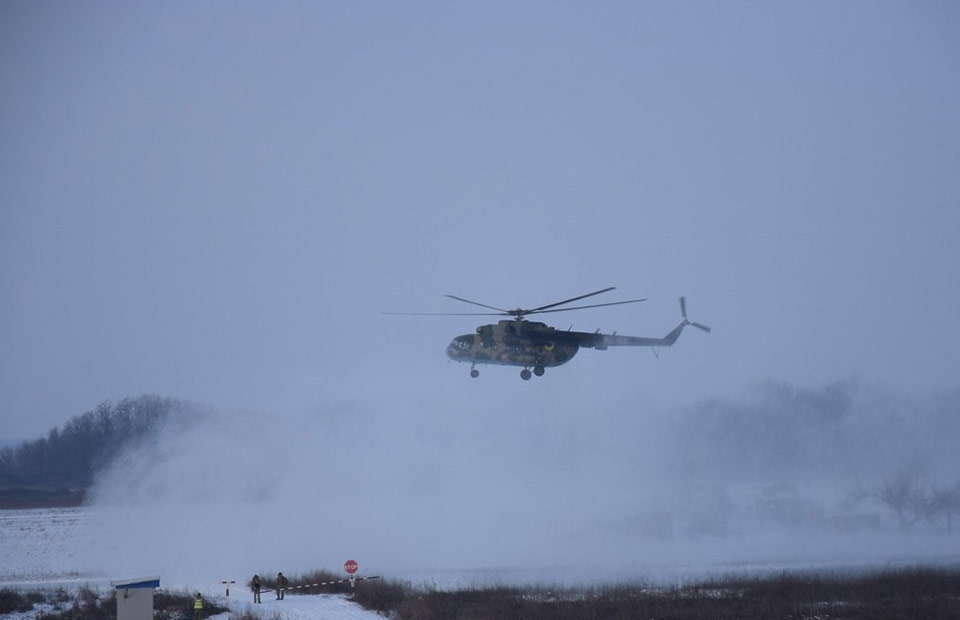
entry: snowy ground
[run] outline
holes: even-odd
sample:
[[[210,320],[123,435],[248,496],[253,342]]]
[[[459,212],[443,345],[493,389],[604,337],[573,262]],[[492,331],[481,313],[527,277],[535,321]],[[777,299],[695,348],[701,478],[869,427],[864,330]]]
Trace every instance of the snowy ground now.
[[[642,562],[599,570],[594,567],[553,563],[540,567],[465,568],[451,567],[428,570],[418,566],[376,572],[386,578],[443,590],[493,584],[581,585],[588,583],[641,580],[672,584],[724,573],[765,573],[790,570],[867,568],[873,566],[960,565],[960,555],[955,538],[941,534],[900,536],[884,533],[879,547],[870,536],[813,537],[800,546],[782,537],[732,537],[670,542],[631,542],[640,549],[631,557],[642,558]],[[104,516],[95,509],[85,508],[0,511],[0,587],[32,589],[88,586],[108,592],[111,579],[147,576],[139,574],[108,574],[94,570],[88,562],[91,542],[84,537],[89,525]],[[160,586],[171,591],[200,591],[208,599],[228,606],[234,614],[248,611],[264,620],[320,618],[331,620],[373,619],[381,616],[365,610],[338,595],[288,595],[284,601],[276,601],[272,593],[265,591],[261,605],[252,605],[250,592],[240,583],[235,584],[228,602],[218,581],[195,580],[162,573]],[[41,612],[37,610],[30,614],[5,616],[3,620],[29,620]],[[289,572],[321,568],[317,566],[292,567]],[[230,614],[223,614],[217,620],[226,620]]]
[[[263,593],[262,604],[256,605],[249,602],[240,602],[233,596],[229,605],[232,612],[240,613],[249,612],[262,618],[269,619],[278,616],[290,620],[309,620],[322,618],[332,620],[383,620],[382,616],[364,609],[358,605],[347,600],[344,595],[288,595],[281,601],[277,601],[271,593]],[[224,614],[217,620],[225,620],[230,614]]]
[[[63,587],[69,589],[87,586],[106,592],[110,589],[109,581],[120,577],[96,573],[85,568],[79,551],[78,538],[82,522],[91,517],[91,510],[82,508],[64,509],[0,510],[0,588],[13,587],[27,590]],[[209,600],[230,608],[233,613],[249,612],[266,619],[304,620],[322,618],[329,620],[370,620],[382,617],[351,602],[341,595],[287,595],[283,601],[276,601],[273,592],[263,592],[261,605],[252,605],[252,595],[244,588],[234,588],[228,600],[222,589],[212,585],[198,590]],[[32,612],[2,615],[3,620],[31,620],[41,613],[50,611],[50,606],[38,606]],[[196,590],[195,584],[170,583],[162,579],[162,588],[173,590]],[[230,614],[225,613],[210,619],[226,620]]]
[[[82,508],[58,508],[51,509],[0,510],[0,585],[66,584],[95,579],[96,575],[84,571],[77,553],[77,545],[81,522],[89,517],[89,512]]]

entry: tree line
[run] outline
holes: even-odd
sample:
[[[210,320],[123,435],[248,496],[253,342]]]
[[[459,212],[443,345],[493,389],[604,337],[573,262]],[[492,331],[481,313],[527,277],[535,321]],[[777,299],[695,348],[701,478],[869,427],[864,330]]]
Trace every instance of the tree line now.
[[[960,514],[960,470],[956,453],[956,439],[960,434],[960,390],[955,389],[917,397],[847,379],[816,387],[801,387],[782,382],[768,381],[757,385],[742,398],[705,400],[678,411],[670,420],[663,434],[674,434],[676,444],[686,447],[669,455],[674,470],[694,477],[709,471],[727,483],[765,483],[773,481],[802,481],[829,480],[853,484],[843,500],[853,506],[869,502],[889,511],[904,531],[924,522],[945,525],[949,533]]]
[[[897,393],[849,379],[809,388],[773,381],[761,383],[739,399],[709,399],[678,410],[669,419],[663,432],[684,448],[669,456],[676,471],[696,473],[710,470],[729,481],[747,482],[777,480],[835,479],[839,473],[850,478],[880,478],[911,467],[954,478],[957,473],[956,439],[960,434],[960,390],[951,390],[917,397]]]
[[[127,398],[115,403],[108,401],[102,402],[93,410],[75,417],[63,425],[52,429],[45,437],[0,450],[0,485],[9,486],[67,487],[84,489],[90,486],[97,472],[111,462],[124,448],[155,430],[168,415],[185,407],[183,401],[152,395],[145,395],[134,398]]]

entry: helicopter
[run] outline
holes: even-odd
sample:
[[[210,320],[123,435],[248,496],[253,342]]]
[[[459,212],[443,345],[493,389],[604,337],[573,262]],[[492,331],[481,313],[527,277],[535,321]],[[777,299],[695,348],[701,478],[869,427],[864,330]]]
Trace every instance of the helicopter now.
[[[496,311],[480,313],[428,313],[388,312],[383,314],[450,316],[508,316],[512,318],[477,327],[474,334],[456,336],[446,348],[446,354],[454,361],[471,363],[470,376],[476,378],[480,375],[476,364],[490,364],[521,367],[520,376],[525,382],[533,376],[543,376],[546,368],[559,366],[571,360],[581,348],[604,350],[612,346],[647,346],[651,347],[672,346],[687,324],[709,333],[711,327],[688,320],[685,297],[679,298],[682,321],[664,337],[656,338],[618,335],[617,333],[583,332],[559,330],[542,322],[525,320],[530,315],[636,303],[647,301],[640,299],[558,308],[567,304],[614,290],[615,286],[557,302],[533,308],[509,310],[450,295],[444,295],[452,299]]]

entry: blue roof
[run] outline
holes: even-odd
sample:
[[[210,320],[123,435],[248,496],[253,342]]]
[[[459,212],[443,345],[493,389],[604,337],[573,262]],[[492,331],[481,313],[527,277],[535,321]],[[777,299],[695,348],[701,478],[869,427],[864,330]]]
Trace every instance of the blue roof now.
[[[160,588],[160,577],[148,577],[146,578],[135,579],[120,581],[114,581],[110,584],[116,589],[150,588]]]

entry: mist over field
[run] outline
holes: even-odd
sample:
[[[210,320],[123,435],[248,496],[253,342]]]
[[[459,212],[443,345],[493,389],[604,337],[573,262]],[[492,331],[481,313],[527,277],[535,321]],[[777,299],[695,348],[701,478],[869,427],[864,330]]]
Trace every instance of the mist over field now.
[[[683,574],[720,567],[931,561],[953,552],[951,494],[960,480],[957,451],[960,322],[950,319],[960,305],[960,114],[960,3],[460,2],[349,3],[45,2],[0,1],[0,409],[5,437],[38,437],[101,403],[144,393],[191,403],[97,474],[71,560],[113,576],[162,575],[167,583],[243,578],[257,571],[335,569],[353,557],[362,571],[409,577],[430,570],[546,571],[563,579]],[[547,315],[555,328],[662,339],[683,320],[677,298],[685,295],[689,317],[714,331],[690,330],[657,357],[631,346],[589,351],[529,382],[515,368],[481,367],[477,380],[443,354],[447,344],[493,317],[385,316],[386,312],[462,313],[477,310],[448,294],[493,308],[538,308],[608,287],[595,302],[647,301]],[[36,443],[30,475],[57,461],[68,473],[47,483],[85,488],[101,461],[63,459],[64,434],[87,439],[102,457],[123,443],[114,433],[67,433]]]
[[[915,397],[851,380],[813,388],[766,382],[747,388],[735,399],[702,401],[678,408],[663,408],[629,398],[629,391],[559,401],[542,392],[532,393],[516,407],[504,408],[494,393],[487,399],[440,397],[331,404],[297,411],[212,411],[174,416],[154,439],[127,452],[99,479],[92,497],[99,518],[91,521],[91,557],[112,573],[162,573],[173,578],[212,578],[272,569],[290,573],[319,567],[337,570],[347,557],[359,560],[361,571],[406,574],[435,570],[497,569],[564,580],[640,577],[653,579],[765,564],[773,566],[848,564],[944,558],[945,523],[922,523],[903,533],[880,503],[854,494],[902,470],[917,472],[929,483],[960,483],[960,463],[949,441],[960,431],[960,393],[945,393]]]

